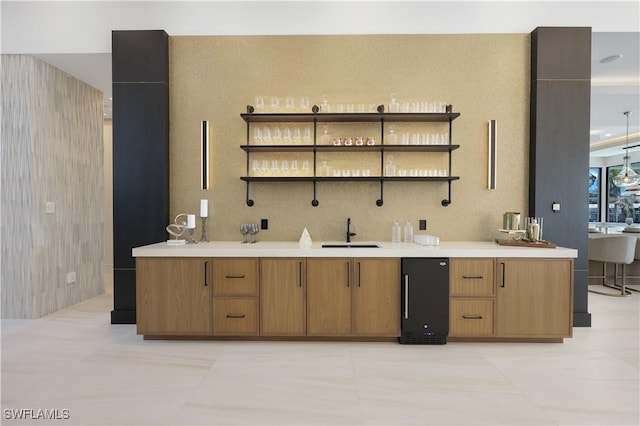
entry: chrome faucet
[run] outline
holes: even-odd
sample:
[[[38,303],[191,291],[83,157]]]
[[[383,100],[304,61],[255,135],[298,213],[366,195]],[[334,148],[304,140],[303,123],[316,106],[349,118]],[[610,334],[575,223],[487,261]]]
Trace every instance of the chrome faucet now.
[[[351,218],[348,218],[347,221],[346,241],[348,243],[352,242],[351,241],[351,237],[353,236],[356,236],[356,233],[351,232],[350,228],[351,224]]]

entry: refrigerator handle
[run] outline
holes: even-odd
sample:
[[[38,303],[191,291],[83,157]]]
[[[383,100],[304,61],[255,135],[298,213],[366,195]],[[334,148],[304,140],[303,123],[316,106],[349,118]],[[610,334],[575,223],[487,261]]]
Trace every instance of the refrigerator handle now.
[[[407,319],[409,318],[409,278],[408,274],[404,274],[404,287],[405,285],[404,292],[404,318]]]

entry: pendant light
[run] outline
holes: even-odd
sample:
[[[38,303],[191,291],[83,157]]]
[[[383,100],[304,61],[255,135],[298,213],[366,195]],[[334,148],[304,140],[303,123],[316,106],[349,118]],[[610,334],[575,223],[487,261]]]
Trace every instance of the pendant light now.
[[[631,112],[628,111],[623,113],[626,117],[626,153],[624,157],[624,164],[623,169],[613,178],[613,182],[617,187],[626,188],[635,186],[640,185],[640,177],[631,167],[629,163],[630,158],[629,155],[628,139],[629,137],[629,116]]]

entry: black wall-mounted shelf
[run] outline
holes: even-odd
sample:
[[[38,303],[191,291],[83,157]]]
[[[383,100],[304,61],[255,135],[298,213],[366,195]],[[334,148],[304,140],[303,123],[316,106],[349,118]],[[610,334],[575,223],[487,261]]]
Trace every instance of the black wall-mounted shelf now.
[[[247,125],[246,144],[240,146],[246,153],[246,176],[240,178],[246,182],[246,204],[253,207],[254,202],[250,197],[250,183],[267,182],[311,182],[313,186],[313,206],[319,205],[316,195],[318,182],[380,182],[380,197],[375,204],[381,207],[384,203],[383,191],[385,182],[397,181],[444,182],[448,184],[448,197],[440,202],[444,206],[451,204],[451,182],[461,179],[457,176],[383,176],[385,152],[448,152],[448,173],[451,173],[452,164],[451,153],[461,146],[452,144],[452,121],[459,117],[461,113],[453,113],[451,105],[447,105],[445,113],[384,113],[384,106],[380,105],[375,113],[320,113],[318,107],[314,106],[311,113],[255,113],[254,107],[249,105],[246,112],[240,115]],[[379,152],[381,156],[379,175],[375,176],[328,177],[316,175],[317,152],[342,152]],[[313,176],[250,176],[250,154],[263,152],[311,152],[313,156]],[[384,124],[395,122],[440,122],[449,124],[449,139],[447,144],[433,145],[384,145]],[[317,124],[326,122],[361,123],[380,123],[380,143],[375,145],[352,145],[348,146],[317,145]],[[293,123],[295,122],[313,123],[313,143],[304,145],[250,145],[250,127],[252,123]]]

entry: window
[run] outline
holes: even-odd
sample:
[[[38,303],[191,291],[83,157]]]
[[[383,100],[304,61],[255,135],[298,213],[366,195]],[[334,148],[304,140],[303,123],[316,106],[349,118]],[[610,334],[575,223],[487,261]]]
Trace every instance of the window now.
[[[612,178],[620,172],[623,166],[619,165],[607,167],[607,199],[606,222],[613,222],[624,223],[628,216],[633,218],[634,223],[640,222],[640,205],[635,195],[627,193],[626,189],[614,186]],[[632,163],[631,166],[634,170],[640,169],[640,163]],[[590,206],[591,204],[591,190],[590,192]]]
[[[600,222],[600,212],[601,176],[601,168],[589,168],[589,222]]]

